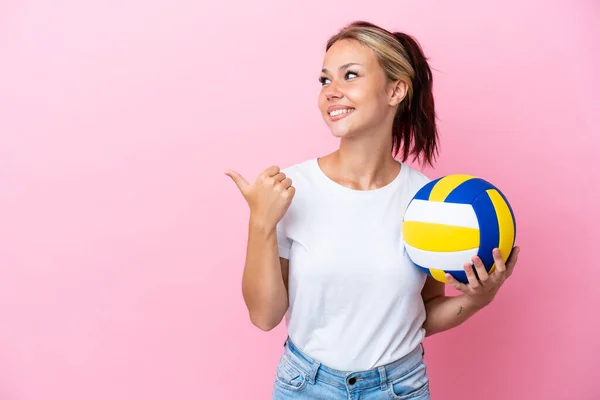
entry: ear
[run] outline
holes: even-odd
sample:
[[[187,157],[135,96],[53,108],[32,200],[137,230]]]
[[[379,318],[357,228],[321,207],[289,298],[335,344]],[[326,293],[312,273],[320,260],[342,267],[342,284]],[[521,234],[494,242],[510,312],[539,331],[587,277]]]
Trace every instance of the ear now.
[[[390,93],[389,102],[390,106],[395,106],[401,103],[405,97],[407,93],[408,87],[407,82],[400,80],[399,81],[395,81],[390,84]]]

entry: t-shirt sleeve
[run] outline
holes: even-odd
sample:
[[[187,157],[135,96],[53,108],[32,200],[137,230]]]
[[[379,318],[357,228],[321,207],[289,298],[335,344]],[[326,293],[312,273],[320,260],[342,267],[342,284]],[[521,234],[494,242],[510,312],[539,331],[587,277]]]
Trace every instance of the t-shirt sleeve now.
[[[417,191],[432,181],[433,179],[421,172],[419,172],[417,176],[421,179],[418,180],[419,184],[418,186],[417,184]]]
[[[286,259],[289,259],[290,248],[291,248],[293,242],[289,234],[290,227],[289,225],[292,221],[290,218],[290,214],[294,213],[294,200],[282,218],[278,223],[276,227],[279,257]],[[289,168],[281,170],[284,173],[294,181],[295,177],[293,174],[293,169]]]
[[[285,232],[285,218],[278,223],[277,228],[277,238],[279,257],[286,259],[289,259],[289,254],[292,242],[287,236]]]

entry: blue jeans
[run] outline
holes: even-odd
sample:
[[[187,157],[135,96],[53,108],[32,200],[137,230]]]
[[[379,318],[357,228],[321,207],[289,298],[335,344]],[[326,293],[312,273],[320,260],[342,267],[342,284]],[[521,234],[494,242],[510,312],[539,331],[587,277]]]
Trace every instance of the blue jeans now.
[[[302,352],[288,338],[284,345],[285,349],[277,367],[272,400],[293,399],[344,400],[368,400],[395,399],[430,400],[429,379],[427,375],[427,368],[423,358],[424,353],[422,344],[400,360],[379,367],[364,371],[341,371],[330,368],[311,358]]]

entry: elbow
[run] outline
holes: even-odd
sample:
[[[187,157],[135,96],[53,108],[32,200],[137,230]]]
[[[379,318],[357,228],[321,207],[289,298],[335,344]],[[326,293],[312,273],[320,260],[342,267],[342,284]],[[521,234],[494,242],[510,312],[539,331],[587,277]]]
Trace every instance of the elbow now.
[[[278,320],[272,317],[262,315],[250,314],[250,320],[253,325],[263,331],[267,332],[272,330],[279,325],[281,319]]]
[[[260,299],[255,299],[253,302],[246,301],[249,319],[250,319],[251,324],[263,331],[270,331],[279,325],[287,311],[287,302],[279,301],[271,301]]]
[[[434,335],[438,332],[436,332],[429,330],[425,329],[425,333],[424,335],[425,337],[429,337]]]
[[[267,332],[272,330],[273,329],[278,325],[276,324],[268,322],[270,321],[260,320],[251,320],[252,324],[256,327],[263,331]]]
[[[438,331],[435,326],[432,325],[431,321],[428,316],[425,320],[422,325],[422,328],[424,332],[424,337],[429,337],[439,333],[439,329]]]

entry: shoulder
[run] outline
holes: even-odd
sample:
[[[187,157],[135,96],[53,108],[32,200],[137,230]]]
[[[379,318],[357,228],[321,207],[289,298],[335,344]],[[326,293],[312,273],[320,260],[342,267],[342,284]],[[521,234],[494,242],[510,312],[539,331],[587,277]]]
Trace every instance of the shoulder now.
[[[305,171],[309,169],[310,169],[311,165],[315,160],[314,158],[309,158],[311,159],[306,159],[299,161],[294,162],[280,166],[281,171],[284,172],[288,171],[289,172],[296,172]]]
[[[291,184],[295,189],[295,194],[287,214],[293,214],[297,212],[302,212],[306,209],[311,207],[310,204],[314,204],[322,187],[322,179],[319,175],[318,165],[315,158],[313,158],[286,165],[280,166],[280,170],[287,178],[291,179]]]
[[[300,214],[304,215],[308,213],[311,216],[309,203],[314,199],[315,189],[315,178],[316,174],[314,170],[314,159],[309,159],[285,165],[280,165],[280,170],[287,178],[291,179],[291,183],[295,190],[295,194],[288,209],[278,225],[280,231],[287,232],[288,229],[292,229],[301,221],[306,222],[306,218],[299,219],[296,216]]]
[[[407,176],[406,180],[407,184],[407,188],[411,196],[415,194],[425,185],[433,180],[424,173],[413,167],[407,164],[403,164],[402,168],[406,168],[405,173]]]
[[[315,173],[315,165],[316,159],[307,159],[280,167],[281,172],[283,173],[293,181],[298,181],[300,182],[314,179]]]

